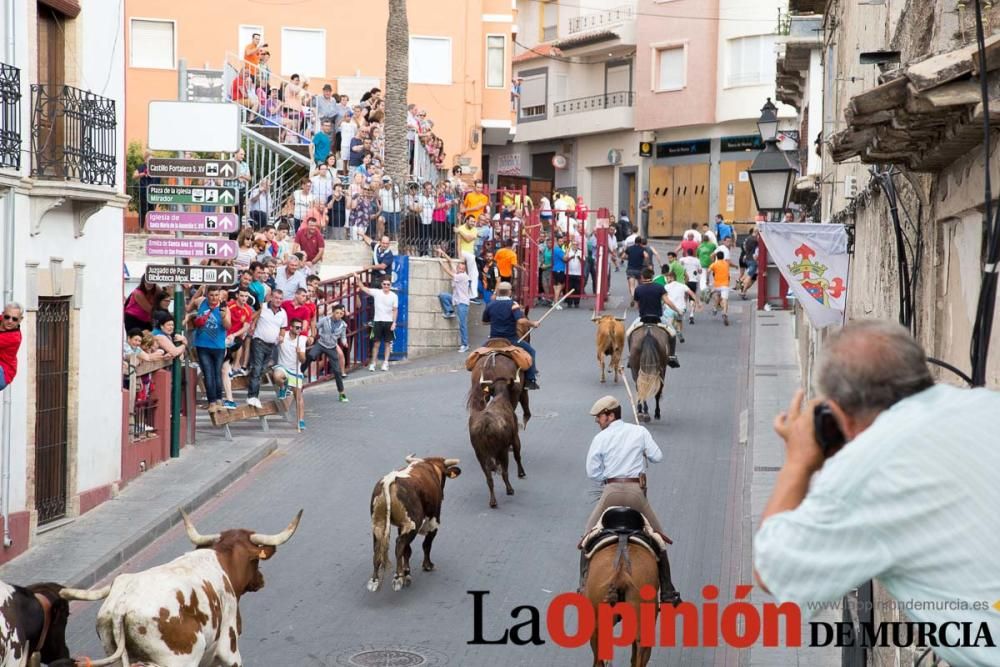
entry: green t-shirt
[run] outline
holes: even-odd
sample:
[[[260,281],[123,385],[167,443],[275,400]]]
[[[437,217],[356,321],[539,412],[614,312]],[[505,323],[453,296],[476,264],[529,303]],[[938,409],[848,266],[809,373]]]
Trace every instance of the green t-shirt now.
[[[697,254],[702,267],[707,269],[714,259],[713,254],[717,246],[710,241],[704,241],[697,247]]]
[[[673,273],[677,282],[682,283],[682,284],[686,282],[686,271],[682,264],[678,260],[674,260],[674,261],[670,263],[670,269]]]
[[[652,282],[659,285],[664,286],[666,285],[666,276],[663,274],[659,274],[653,278]]]

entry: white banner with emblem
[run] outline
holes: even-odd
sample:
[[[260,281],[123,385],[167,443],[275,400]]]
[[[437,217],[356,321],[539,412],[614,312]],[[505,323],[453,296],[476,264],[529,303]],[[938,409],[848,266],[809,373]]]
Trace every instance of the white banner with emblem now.
[[[793,223],[761,223],[758,227],[766,247],[769,258],[777,267],[804,308],[813,326],[817,328],[843,324],[847,299],[849,260],[847,248],[848,239],[845,227],[839,224]]]

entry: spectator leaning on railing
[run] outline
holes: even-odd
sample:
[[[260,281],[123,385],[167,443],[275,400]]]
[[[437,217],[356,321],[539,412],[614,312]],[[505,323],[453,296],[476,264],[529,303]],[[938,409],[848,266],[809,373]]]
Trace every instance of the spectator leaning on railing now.
[[[936,624],[943,639],[933,650],[952,665],[996,665],[996,647],[963,647],[960,623],[970,623],[975,638],[985,623],[994,639],[1000,636],[1000,616],[989,607],[1000,592],[1000,576],[995,557],[1000,551],[1000,486],[995,475],[1000,466],[1000,447],[996,446],[995,416],[1000,410],[1000,393],[986,389],[966,389],[934,384],[923,350],[904,328],[888,321],[868,320],[851,323],[828,338],[816,371],[817,398],[803,404],[803,391],[798,391],[787,411],[776,418],[774,428],[786,443],[786,454],[754,540],[756,579],[779,600],[797,602],[806,612],[837,600],[863,582],[876,577],[892,597],[906,607],[906,620]]]

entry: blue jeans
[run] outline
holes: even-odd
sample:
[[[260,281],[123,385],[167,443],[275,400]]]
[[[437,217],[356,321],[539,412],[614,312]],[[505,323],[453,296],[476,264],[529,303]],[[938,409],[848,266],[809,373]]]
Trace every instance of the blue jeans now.
[[[460,342],[462,346],[468,346],[468,304],[454,304],[452,293],[440,293],[438,296],[442,309],[445,314],[457,313],[460,337]]]
[[[203,376],[207,400],[211,403],[222,400],[221,376],[222,372],[222,366],[226,350],[221,348],[197,347],[198,360]]]
[[[8,386],[8,385],[3,368],[0,368],[0,392]]]
[[[481,294],[484,305],[489,304],[492,300],[493,295],[493,291],[483,288]]]
[[[250,364],[248,388],[247,394],[248,398],[258,397],[260,389],[260,379],[263,372],[271,365],[270,361],[276,344],[269,343],[257,338],[253,338],[251,342],[250,355]]]

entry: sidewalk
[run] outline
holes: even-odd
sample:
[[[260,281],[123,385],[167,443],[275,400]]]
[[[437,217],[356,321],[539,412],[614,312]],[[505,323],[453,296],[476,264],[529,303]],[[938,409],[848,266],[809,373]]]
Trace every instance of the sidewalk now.
[[[747,465],[751,469],[750,508],[751,536],[757,531],[761,514],[772,492],[777,473],[784,461],[784,444],[773,429],[774,417],[786,409],[801,381],[794,327],[794,314],[790,311],[754,311],[752,338],[752,363],[750,383],[750,402],[747,422],[749,435]],[[831,610],[820,613],[813,618],[802,617],[802,648],[765,648],[759,643],[750,649],[749,666],[782,667],[788,665],[809,665],[813,667],[840,667],[841,651],[835,647],[814,648],[806,646],[810,640],[808,620],[836,623],[841,620],[839,612]],[[767,602],[774,602],[774,598],[755,587],[750,600],[758,607]]]
[[[288,424],[264,433],[255,419],[233,424],[233,441],[226,441],[204,411],[199,411],[197,443],[182,449],[180,458],[165,461],[126,486],[119,495],[63,526],[40,534],[28,551],[0,567],[0,580],[20,584],[51,580],[70,587],[88,588],[100,581],[181,521],[179,507],[190,513],[211,499],[273,453],[295,433],[293,424],[275,416],[268,420],[271,427]],[[345,381],[347,388],[464,369],[466,355],[450,352],[391,364],[391,371],[371,373],[364,368],[353,371]],[[335,383],[328,382],[306,390],[308,396],[335,394]]]

